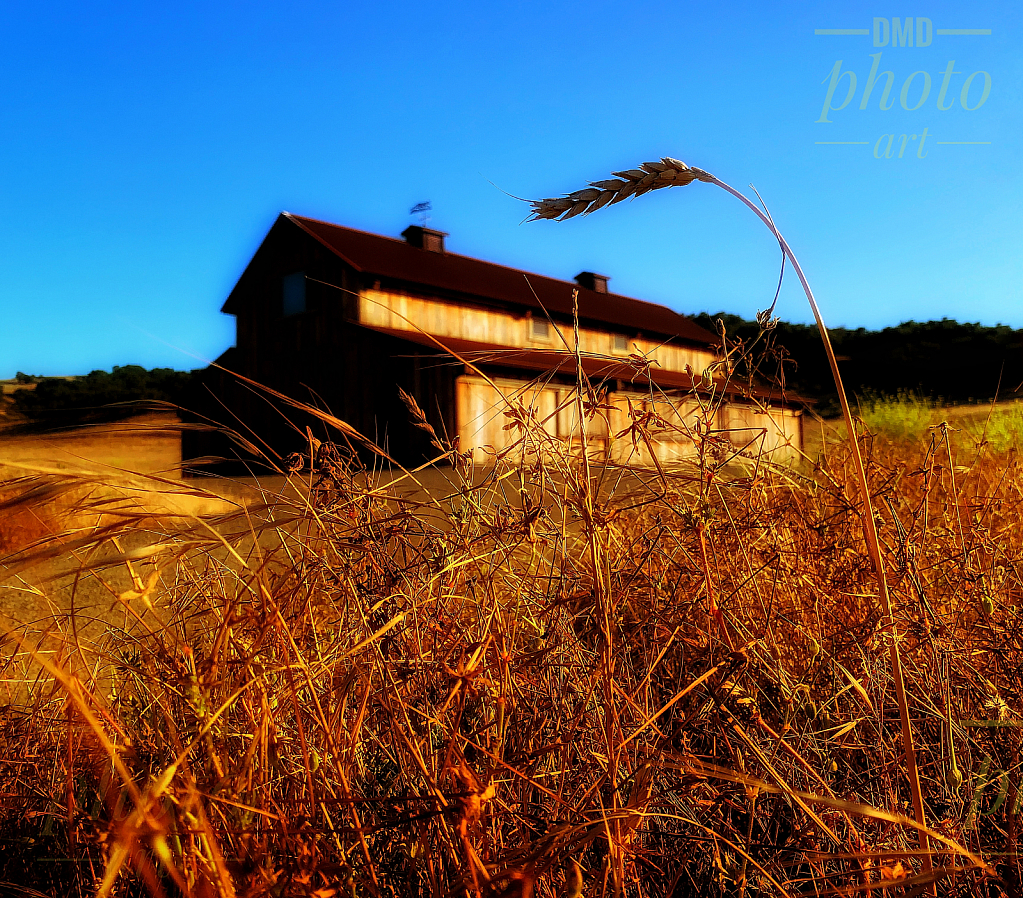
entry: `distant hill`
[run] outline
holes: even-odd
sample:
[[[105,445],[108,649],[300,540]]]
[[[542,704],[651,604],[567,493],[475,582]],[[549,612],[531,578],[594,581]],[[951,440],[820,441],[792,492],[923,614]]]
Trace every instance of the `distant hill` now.
[[[857,395],[881,394],[894,395],[907,390],[937,400],[958,403],[1003,399],[1023,395],[1023,331],[1000,325],[992,327],[944,319],[920,323],[911,321],[877,331],[839,328],[829,331],[847,392]],[[818,410],[825,414],[837,408],[837,397],[817,326],[780,322],[759,344],[770,350],[762,362],[761,374],[776,377],[780,366],[784,368],[786,387],[818,401]],[[756,322],[726,313],[694,315],[695,321],[717,334],[717,319],[724,323],[728,340],[753,341],[761,331]]]
[[[183,404],[196,381],[192,373],[163,368],[148,370],[138,365],[114,366],[111,372],[97,370],[81,377],[43,377],[19,373],[14,380],[4,382],[5,398],[14,417],[30,425],[55,426],[76,426],[82,424],[112,421],[128,417],[149,408]]]

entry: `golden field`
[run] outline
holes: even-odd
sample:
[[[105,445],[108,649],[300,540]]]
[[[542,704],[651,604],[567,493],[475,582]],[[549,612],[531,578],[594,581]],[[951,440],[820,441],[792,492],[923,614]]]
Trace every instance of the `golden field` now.
[[[994,445],[968,421],[953,418],[896,441],[863,429],[860,441],[894,607],[894,627],[881,614],[847,444],[835,436],[798,467],[780,468],[735,454],[732,444],[706,429],[694,460],[669,470],[624,468],[567,452],[540,429],[518,424],[521,451],[476,467],[438,440],[444,464],[425,473],[373,472],[326,441],[294,447],[306,455],[303,471],[256,486],[127,474],[131,453],[108,466],[68,438],[70,461],[7,453],[4,520],[49,520],[6,548],[2,601],[9,614],[5,636],[0,879],[55,894],[276,895],[818,895],[876,891],[1013,894],[1020,883],[1017,851],[1021,687],[1020,469],[1016,445]],[[887,661],[893,640],[902,657],[932,872],[924,865],[911,809],[898,707]],[[141,466],[171,474],[152,441]],[[648,439],[643,421],[621,439]]]

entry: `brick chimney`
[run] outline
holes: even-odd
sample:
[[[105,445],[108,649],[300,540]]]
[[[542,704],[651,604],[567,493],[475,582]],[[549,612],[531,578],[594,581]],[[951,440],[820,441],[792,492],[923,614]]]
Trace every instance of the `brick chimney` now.
[[[583,271],[576,275],[574,279],[580,286],[598,293],[608,293],[608,289],[607,284],[610,277],[587,271]]]
[[[444,253],[444,238],[449,234],[417,225],[411,225],[404,230],[401,236],[405,238],[406,242],[411,246],[433,252]]]

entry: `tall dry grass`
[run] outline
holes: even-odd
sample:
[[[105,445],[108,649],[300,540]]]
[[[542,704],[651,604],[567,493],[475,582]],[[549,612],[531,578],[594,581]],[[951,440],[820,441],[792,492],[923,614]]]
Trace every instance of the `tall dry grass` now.
[[[372,895],[824,894],[922,886],[932,878],[948,893],[1016,888],[1021,687],[1020,461],[983,445],[962,448],[940,426],[913,448],[861,434],[860,441],[892,589],[936,866],[924,874],[905,794],[899,711],[886,664],[892,631],[878,606],[849,445],[833,445],[813,464],[786,472],[736,457],[707,413],[692,460],[674,470],[628,470],[566,452],[530,415],[516,417],[522,448],[487,469],[474,468],[438,437],[448,462],[447,487],[414,494],[405,481],[373,474],[331,442],[298,444],[304,488],[261,497],[242,512],[184,525],[138,511],[71,540],[85,573],[108,586],[112,613],[102,635],[76,641],[73,618],[11,627],[5,643],[5,682],[22,693],[4,712],[2,874],[7,881],[63,894]],[[637,411],[638,439],[657,438]]]
[[[775,299],[769,310],[756,314],[762,331],[771,325],[770,319],[782,285],[786,264],[790,263],[803,290],[816,322],[833,378],[850,444],[854,472],[863,509],[861,523],[868,556],[874,571],[880,607],[892,636],[889,645],[889,663],[900,714],[904,761],[917,826],[924,876],[930,876],[931,854],[911,719],[896,621],[865,467],[859,448],[853,417],[829,334],[816,299],[798,260],[778,228],[760,194],[751,186],[759,204],[715,176],[670,157],[663,157],[660,162],[644,163],[639,168],[615,173],[616,181],[591,182],[589,187],[563,197],[531,202],[533,220],[547,219],[564,220],[579,214],[587,214],[629,196],[636,197],[657,188],[688,185],[696,181],[716,186],[742,203],[765,225],[777,241],[782,253],[782,264]],[[936,896],[936,886],[932,881],[929,892]]]
[[[1017,521],[1023,483],[1018,455],[939,423],[914,444],[896,443],[849,423],[853,437],[790,469],[737,450],[707,402],[686,425],[694,455],[678,466],[626,470],[585,446],[604,410],[599,387],[580,376],[574,398],[582,428],[574,445],[555,441],[528,407],[506,410],[517,444],[480,468],[437,433],[438,465],[431,488],[415,488],[427,472],[382,475],[346,449],[359,435],[321,411],[320,439],[297,434],[293,456],[267,460],[289,476],[287,490],[258,493],[234,514],[190,517],[94,500],[89,524],[7,555],[5,588],[75,598],[88,580],[108,597],[86,634],[80,610],[9,624],[3,645],[4,685],[0,878],[49,894],[585,896],[921,893],[1017,894],[1023,636],[1019,624],[1023,543]],[[671,425],[636,408],[620,439],[652,443]],[[923,814],[909,804],[906,728],[911,729]],[[75,475],[39,474],[21,489],[72,489]],[[74,560],[72,575],[46,577],[54,558]],[[876,565],[886,573],[890,608],[880,601]],[[892,655],[900,659],[905,691],[892,682]],[[920,818],[929,820],[926,854],[919,847]]]

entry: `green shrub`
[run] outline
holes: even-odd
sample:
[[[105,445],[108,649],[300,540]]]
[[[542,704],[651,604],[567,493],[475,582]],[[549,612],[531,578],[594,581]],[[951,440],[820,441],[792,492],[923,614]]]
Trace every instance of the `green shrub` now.
[[[988,449],[996,453],[1003,453],[1023,445],[1023,406],[1018,405],[1012,408],[995,410],[989,417],[978,420],[966,430],[976,442],[985,444]]]
[[[860,400],[860,416],[870,431],[896,441],[915,441],[923,437],[928,428],[938,423],[939,414],[933,400],[922,397],[912,392],[900,390],[895,396],[883,394],[868,394]]]

